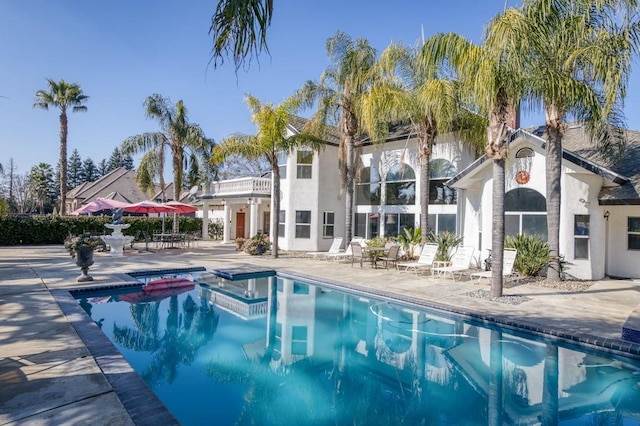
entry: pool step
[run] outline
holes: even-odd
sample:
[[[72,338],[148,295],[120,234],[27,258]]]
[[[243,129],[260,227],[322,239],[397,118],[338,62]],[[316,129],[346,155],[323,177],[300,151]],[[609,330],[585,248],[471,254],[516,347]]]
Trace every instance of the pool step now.
[[[622,339],[629,342],[640,343],[640,305],[634,309],[625,322],[622,327]]]
[[[272,269],[268,269],[255,267],[239,267],[237,268],[220,269],[214,270],[214,274],[219,277],[232,281],[236,281],[249,279],[276,276],[276,271]]]

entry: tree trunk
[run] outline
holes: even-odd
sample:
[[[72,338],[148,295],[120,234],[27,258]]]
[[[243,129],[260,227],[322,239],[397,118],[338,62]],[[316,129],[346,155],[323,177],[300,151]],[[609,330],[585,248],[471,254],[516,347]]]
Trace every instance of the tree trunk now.
[[[59,154],[60,177],[60,215],[63,216],[66,214],[66,205],[67,183],[67,146],[68,124],[66,111],[63,107],[59,117],[60,125],[60,145],[59,149],[60,155]]]
[[[547,216],[548,239],[549,249],[549,265],[547,275],[548,280],[554,282],[560,281],[560,249],[559,244],[561,193],[561,175],[562,153],[562,136],[561,125],[558,120],[547,120],[547,129],[546,127],[548,141],[546,147],[546,194]],[[556,123],[555,125],[549,123]]]
[[[183,150],[179,147],[174,147],[173,160],[173,171],[174,177],[173,186],[174,184],[173,193],[174,191],[173,197],[174,201],[179,202],[181,193],[182,186],[183,170]],[[172,233],[178,233],[179,230],[178,217],[177,213],[173,213],[173,218]]]
[[[505,161],[503,157],[502,159],[493,160],[493,188],[492,201],[493,205],[492,214],[492,253],[491,274],[492,278],[491,287],[491,294],[492,298],[497,298],[503,296],[503,258],[505,233],[504,214],[505,182]]]
[[[424,137],[419,137],[420,169],[420,192],[419,196],[420,208],[420,222],[422,243],[427,242],[428,230],[429,193],[430,181],[430,161],[433,143],[434,143],[434,136],[428,135]]]
[[[488,404],[488,418],[487,425],[499,426],[504,424],[504,401],[503,378],[503,361],[502,332],[492,330],[490,336],[490,363]]]
[[[279,252],[278,245],[279,237],[278,233],[279,229],[280,196],[280,171],[276,160],[271,164],[272,170],[272,174],[273,180],[272,184],[271,201],[272,208],[271,215],[271,221],[272,235],[270,236],[272,243],[272,254],[274,258],[278,258]]]
[[[347,247],[350,243],[353,236],[353,208],[354,186],[354,153],[355,149],[354,144],[354,138],[350,135],[345,135],[346,155],[346,165],[345,188],[345,243]]]

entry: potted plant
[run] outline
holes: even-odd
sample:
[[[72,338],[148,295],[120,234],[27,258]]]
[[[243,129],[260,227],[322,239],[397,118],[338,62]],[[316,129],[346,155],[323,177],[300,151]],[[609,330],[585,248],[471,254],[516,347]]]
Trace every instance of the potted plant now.
[[[77,279],[78,282],[92,281],[94,279],[88,273],[89,267],[94,263],[93,258],[93,254],[96,247],[105,247],[105,243],[97,236],[93,236],[88,233],[84,233],[78,236],[67,238],[64,244],[71,257],[76,259],[76,263],[81,269],[82,274]]]
[[[245,242],[245,239],[239,237],[235,239],[236,249],[237,250],[241,250]]]

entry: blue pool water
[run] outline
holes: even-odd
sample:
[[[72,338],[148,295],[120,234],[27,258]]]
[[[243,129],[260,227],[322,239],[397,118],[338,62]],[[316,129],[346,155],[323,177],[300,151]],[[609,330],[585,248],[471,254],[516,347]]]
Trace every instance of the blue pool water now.
[[[414,425],[421,424],[476,425],[492,424],[637,425],[640,421],[640,362],[481,325],[435,311],[429,311],[368,296],[351,294],[282,277],[265,277],[232,282],[206,272],[139,279],[153,289],[134,288],[75,294],[83,307],[182,425],[229,424],[291,425],[312,424]]]

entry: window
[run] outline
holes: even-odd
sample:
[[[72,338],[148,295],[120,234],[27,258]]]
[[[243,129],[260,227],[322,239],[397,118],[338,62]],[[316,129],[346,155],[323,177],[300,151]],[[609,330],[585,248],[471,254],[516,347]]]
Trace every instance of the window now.
[[[280,237],[284,237],[285,235],[285,223],[286,213],[284,210],[280,210],[279,215],[279,217],[278,222],[279,220],[278,229],[278,236]]]
[[[371,239],[379,236],[379,220],[380,215],[377,213],[358,213],[355,215],[354,236],[356,236],[368,239]]]
[[[357,213],[355,216],[354,232],[354,236],[356,236],[364,238],[366,237],[366,220],[367,214],[365,213]]]
[[[312,170],[313,152],[305,150],[298,150],[297,153],[297,178],[302,179],[311,179],[312,175]]]
[[[510,191],[505,194],[505,235],[512,236],[516,236],[520,234],[536,235],[546,241],[548,237],[547,230],[546,199],[538,192],[529,188],[517,188]]]
[[[532,157],[535,155],[534,150],[528,147],[525,147],[518,150],[515,157],[518,158],[525,158]]]
[[[447,232],[455,234],[456,232],[456,214],[429,214],[427,224],[428,222],[428,229],[436,234]]]
[[[640,250],[640,217],[628,217],[628,250]]]
[[[574,215],[574,259],[588,259],[589,236],[589,215]]]
[[[277,157],[278,166],[280,173],[280,178],[282,179],[286,179],[287,165],[287,160],[288,158],[287,153],[283,152],[278,152]]]
[[[404,235],[404,229],[413,229],[415,226],[415,214],[397,214],[393,213],[391,214],[385,214],[385,231],[384,233],[385,237],[396,237],[399,235]]]
[[[310,238],[311,211],[296,211],[295,234],[295,238]]]
[[[445,159],[434,159],[429,164],[429,174],[430,178],[429,197],[429,204],[457,204],[457,191],[445,185],[445,184],[449,179],[457,174],[457,169],[451,162]]]
[[[381,179],[377,168],[373,167],[364,167],[360,173],[360,178],[356,185],[356,201],[357,205],[380,205],[381,185]]]
[[[386,199],[386,205],[408,205],[415,204],[415,175],[414,171],[409,165],[397,164],[391,168],[386,177],[385,189]]]
[[[331,238],[334,236],[335,212],[324,212],[323,217],[323,235],[322,233],[323,238]]]
[[[292,355],[307,355],[307,347],[308,333],[307,326],[295,326],[295,324],[292,328],[292,336],[291,351]]]

